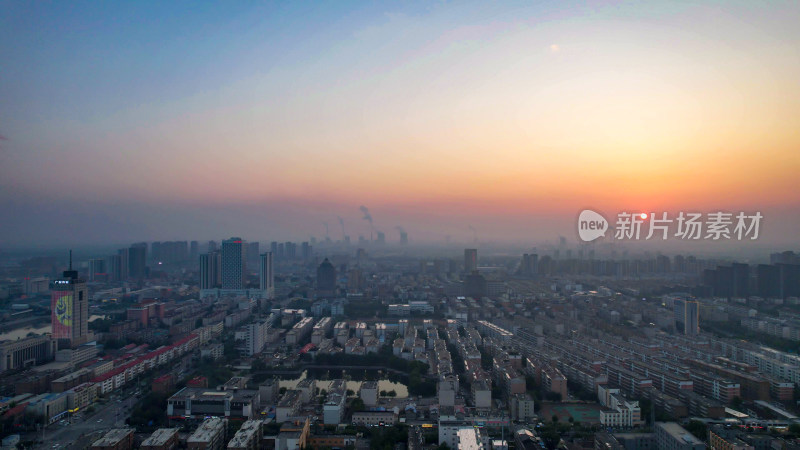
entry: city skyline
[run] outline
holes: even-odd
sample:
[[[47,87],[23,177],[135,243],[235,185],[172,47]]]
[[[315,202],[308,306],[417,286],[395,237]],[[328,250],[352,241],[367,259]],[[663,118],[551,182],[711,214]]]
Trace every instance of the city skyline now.
[[[8,70],[0,71],[0,180],[0,205],[10,213],[0,225],[0,246],[15,247],[177,239],[190,227],[197,238],[234,234],[300,239],[325,236],[324,223],[338,239],[337,217],[342,217],[352,240],[382,230],[390,241],[398,240],[397,225],[407,229],[410,243],[454,241],[513,242],[552,241],[563,235],[572,240],[575,216],[587,206],[610,215],[618,211],[759,211],[766,217],[760,242],[736,242],[734,247],[795,245],[800,208],[792,187],[799,164],[794,151],[800,143],[794,118],[800,110],[797,3],[772,3],[768,9],[740,2],[694,4],[609,2],[585,6],[574,4],[483,4],[195,5],[141,3],[117,6],[86,3],[47,6],[8,2],[2,6],[0,44]],[[369,206],[375,226],[361,218],[361,205]]]

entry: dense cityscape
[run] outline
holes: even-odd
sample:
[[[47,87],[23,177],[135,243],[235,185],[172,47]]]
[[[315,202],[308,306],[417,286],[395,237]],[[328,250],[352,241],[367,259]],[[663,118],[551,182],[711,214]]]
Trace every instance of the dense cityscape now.
[[[642,255],[636,258],[595,258],[593,247],[570,248],[565,242],[542,253],[484,255],[478,248],[442,249],[440,257],[419,257],[403,233],[398,241],[377,240],[360,247],[345,239],[262,244],[235,237],[218,241],[137,242],[110,255],[72,254],[8,259],[2,270],[3,340],[0,344],[2,431],[6,441],[74,448],[276,448],[425,448],[703,448],[707,445],[730,448],[794,448],[799,429],[800,256],[790,251],[768,255],[764,264],[752,265],[680,255]]]
[[[693,0],[217,1],[0,0],[0,450],[800,450],[800,22],[800,1]]]

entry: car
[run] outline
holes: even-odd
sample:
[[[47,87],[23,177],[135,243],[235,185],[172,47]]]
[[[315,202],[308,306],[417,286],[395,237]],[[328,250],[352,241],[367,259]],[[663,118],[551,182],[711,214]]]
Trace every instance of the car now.
[[[104,420],[102,419],[103,418],[99,419],[98,418],[97,423],[100,423]]]

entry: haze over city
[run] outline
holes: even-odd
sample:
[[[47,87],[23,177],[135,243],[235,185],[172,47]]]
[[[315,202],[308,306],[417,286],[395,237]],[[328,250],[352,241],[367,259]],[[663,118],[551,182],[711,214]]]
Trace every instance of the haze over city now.
[[[180,238],[187,235],[208,239],[235,234],[261,239],[324,238],[324,222],[335,231],[342,216],[352,237],[371,232],[358,207],[368,206],[378,228],[397,241],[396,226],[406,228],[413,242],[473,241],[533,243],[575,238],[575,217],[586,206],[606,213],[610,220],[618,211],[761,211],[765,217],[759,242],[736,243],[737,247],[793,245],[800,222],[800,198],[796,195],[800,64],[800,4],[786,1],[761,5],[750,2],[663,2],[529,3],[265,3],[56,3],[4,2],[0,7],[0,186],[0,244],[5,247],[63,246]]]
[[[0,450],[800,450],[800,152],[800,2],[795,1],[326,1],[0,1]]]

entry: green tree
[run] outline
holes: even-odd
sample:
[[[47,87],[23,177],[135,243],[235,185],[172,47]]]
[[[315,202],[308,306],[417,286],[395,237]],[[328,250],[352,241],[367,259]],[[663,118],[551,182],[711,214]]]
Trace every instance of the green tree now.
[[[687,424],[685,426],[686,430],[693,434],[697,438],[704,441],[707,439],[707,426],[702,422],[696,420],[692,420]]]
[[[267,366],[263,359],[259,358],[256,358],[251,365],[251,371],[255,372],[260,371],[266,370]]]
[[[357,397],[358,398],[353,399],[351,403],[351,409],[353,412],[358,411],[362,411],[365,409],[365,405],[362,399]]]
[[[558,417],[555,413],[550,420],[554,423],[558,423],[559,418]]]

